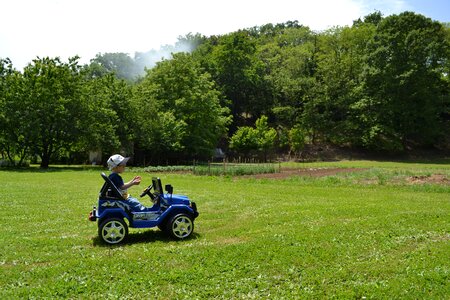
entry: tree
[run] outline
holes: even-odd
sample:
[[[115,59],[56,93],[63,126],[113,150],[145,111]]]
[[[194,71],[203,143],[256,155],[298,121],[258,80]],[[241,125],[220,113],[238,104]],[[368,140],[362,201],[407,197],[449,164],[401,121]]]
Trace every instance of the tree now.
[[[123,79],[131,82],[135,81],[142,73],[143,67],[141,71],[134,59],[130,57],[127,53],[103,53],[105,54],[98,53],[95,58],[91,60],[92,67],[99,66],[103,67],[107,71],[115,74],[119,79]]]
[[[295,126],[289,130],[289,137],[290,151],[295,153],[296,154],[303,150],[305,145],[305,134],[303,129],[299,126]]]
[[[264,77],[264,64],[256,57],[256,45],[254,40],[252,40],[247,31],[240,31],[221,37],[211,53],[213,63],[211,72],[214,78],[223,91],[224,95],[231,101],[231,110],[234,124],[231,129],[232,133],[237,126],[246,124],[248,120],[252,122],[270,108],[270,95]]]
[[[220,106],[219,97],[220,93],[215,87],[210,75],[202,70],[199,65],[195,62],[190,54],[184,53],[173,54],[173,59],[160,62],[156,67],[148,71],[147,75],[140,84],[145,94],[137,98],[138,102],[152,101],[149,103],[155,103],[156,113],[166,112],[164,118],[169,126],[175,122],[182,122],[178,132],[174,137],[181,138],[181,144],[183,149],[183,156],[187,158],[206,158],[210,157],[219,140],[227,132],[227,126],[231,121],[228,109]]]
[[[404,150],[410,145],[431,145],[436,142],[440,134],[445,131],[440,115],[448,101],[448,88],[443,77],[445,66],[450,58],[449,45],[444,28],[441,24],[423,16],[410,12],[404,13],[387,17],[380,22],[373,40],[369,45],[368,68],[366,77],[367,97],[362,104],[368,115],[366,122],[368,129],[364,137],[367,145],[393,150]]]
[[[359,118],[360,111],[354,108],[354,104],[361,99],[363,86],[363,73],[365,69],[365,58],[367,49],[366,45],[374,37],[375,26],[371,23],[360,23],[352,27],[337,27],[329,30],[318,36],[317,47],[315,80],[307,94],[301,122],[303,127],[313,133],[313,141],[320,140],[324,142],[342,145],[357,145],[361,134]]]
[[[284,30],[273,38],[271,41],[259,47],[258,51],[258,55],[263,62],[267,73],[265,77],[272,94],[273,102],[270,112],[278,124],[286,127],[290,127],[297,123],[299,115],[301,115],[308,92],[314,84],[315,63],[316,50],[315,43],[316,38],[308,28],[304,27],[298,28],[289,28]]]
[[[68,150],[78,139],[83,130],[82,121],[86,112],[86,107],[81,100],[81,92],[82,78],[79,72],[78,57],[69,58],[69,63],[62,63],[59,58],[50,58],[36,59],[30,64],[25,67],[23,77],[23,97],[17,101],[22,109],[20,113],[20,119],[23,123],[23,131],[24,139],[30,142],[31,153],[39,155],[41,159],[41,168],[47,168],[52,158],[64,150]]]
[[[85,130],[79,138],[77,146],[74,150],[84,153],[91,151],[100,151],[104,153],[115,153],[124,150],[130,151],[131,145],[130,146],[131,133],[128,128],[133,124],[127,124],[128,116],[133,111],[128,111],[128,114],[123,111],[129,108],[127,100],[120,106],[119,100],[115,99],[117,96],[123,94],[118,90],[120,80],[115,77],[112,73],[106,73],[102,75],[98,75],[95,71],[91,69],[92,64],[84,72],[86,77],[82,89],[82,102],[88,108],[84,116],[83,121]],[[116,106],[122,107],[119,111],[115,111]],[[112,104],[117,101],[117,105]]]
[[[190,53],[194,51],[196,49],[202,44],[206,41],[206,37],[198,33],[195,34],[189,33],[184,36],[180,36],[177,38],[177,42],[175,44],[173,53],[183,52]]]
[[[243,154],[245,156],[249,156],[250,153],[258,148],[257,136],[254,128],[247,126],[242,126],[237,129],[235,133],[231,136],[230,141],[230,148],[238,152]]]
[[[262,115],[259,119],[257,119],[255,123],[256,129],[256,133],[258,149],[263,153],[264,157],[264,161],[266,161],[269,152],[274,149],[277,136],[277,131],[273,128],[269,128],[268,124],[268,120],[267,116]]]
[[[138,153],[143,164],[147,164],[148,162],[159,163],[173,159],[175,155],[180,153],[184,150],[183,139],[186,134],[186,123],[182,120],[177,120],[172,110],[166,111],[162,103],[156,97],[159,87],[147,80],[133,88],[133,104],[135,107],[136,128],[134,130],[136,134],[135,149]]]
[[[268,123],[268,118],[265,116],[261,116],[255,123],[255,128],[247,126],[239,127],[233,135],[230,140],[230,148],[242,153],[247,156],[253,151],[256,150],[263,154],[264,159],[266,162],[268,153],[275,147],[275,143],[277,136],[277,131],[273,128],[269,128]]]
[[[15,165],[18,157],[18,165],[21,165],[28,155],[31,144],[27,138],[28,123],[27,116],[21,113],[27,109],[26,104],[22,102],[23,88],[23,78],[22,74],[14,69],[9,59],[0,59],[0,142],[1,156],[6,157],[11,165]]]

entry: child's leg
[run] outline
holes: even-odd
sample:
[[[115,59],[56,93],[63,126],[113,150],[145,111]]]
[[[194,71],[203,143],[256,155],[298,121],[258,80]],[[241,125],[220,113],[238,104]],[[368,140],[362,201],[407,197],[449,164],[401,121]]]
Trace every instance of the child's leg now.
[[[131,206],[133,211],[142,211],[146,209],[146,207],[141,204],[136,198],[130,197],[127,200],[128,204]]]

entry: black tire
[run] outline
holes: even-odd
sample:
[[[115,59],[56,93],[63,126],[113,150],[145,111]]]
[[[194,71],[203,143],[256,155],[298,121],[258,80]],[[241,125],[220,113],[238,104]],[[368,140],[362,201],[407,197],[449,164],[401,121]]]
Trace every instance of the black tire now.
[[[121,243],[127,238],[128,234],[128,227],[126,223],[125,223],[123,219],[115,218],[110,218],[105,220],[100,224],[98,233],[101,240],[108,244],[112,245]]]
[[[165,231],[167,228],[167,219],[163,220],[159,225],[156,226],[162,231]]]
[[[192,218],[189,214],[181,213],[176,215],[169,220],[166,225],[166,232],[172,237],[176,239],[185,239],[189,237],[193,232],[194,228],[194,223]]]

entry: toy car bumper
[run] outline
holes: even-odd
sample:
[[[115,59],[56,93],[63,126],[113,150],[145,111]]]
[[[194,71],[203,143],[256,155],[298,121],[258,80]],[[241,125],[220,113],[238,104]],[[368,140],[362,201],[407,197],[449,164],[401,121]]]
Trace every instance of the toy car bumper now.
[[[196,203],[191,201],[190,204],[190,206],[194,212],[194,218],[197,218],[199,215],[197,208],[197,207]]]
[[[97,219],[97,213],[95,207],[89,214],[89,218],[88,216],[89,221],[96,221]]]

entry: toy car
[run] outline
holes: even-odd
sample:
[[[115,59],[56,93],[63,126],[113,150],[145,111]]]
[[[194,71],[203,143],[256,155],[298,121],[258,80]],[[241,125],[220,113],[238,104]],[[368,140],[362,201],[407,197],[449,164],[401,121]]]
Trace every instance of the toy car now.
[[[190,201],[187,196],[173,194],[173,188],[170,184],[165,186],[167,193],[163,192],[161,180],[155,177],[152,178],[152,184],[141,193],[140,197],[147,195],[152,199],[153,206],[145,211],[133,211],[118,189],[103,172],[101,175],[105,181],[100,191],[98,201],[98,207],[94,207],[89,216],[89,221],[97,221],[98,227],[98,233],[101,240],[108,244],[117,244],[122,242],[128,237],[128,227],[135,228],[148,228],[157,227],[166,232],[175,239],[184,239],[189,237],[193,233],[194,227],[194,221],[199,215],[195,202]]]

